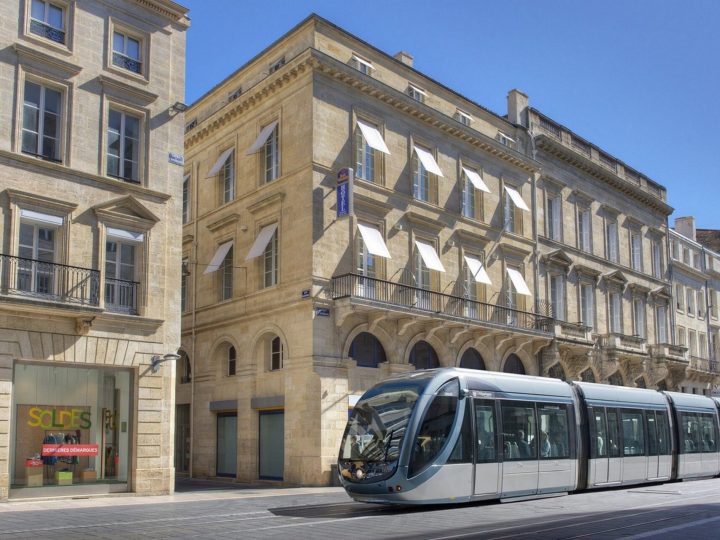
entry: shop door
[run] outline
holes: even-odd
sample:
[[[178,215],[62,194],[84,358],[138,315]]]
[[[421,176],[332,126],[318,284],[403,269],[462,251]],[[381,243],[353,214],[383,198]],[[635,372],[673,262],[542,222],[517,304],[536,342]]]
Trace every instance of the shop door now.
[[[266,411],[260,413],[259,420],[259,436],[260,440],[259,449],[259,477],[262,479],[282,480],[284,471],[284,411]]]
[[[190,444],[190,404],[181,404],[176,406],[176,430],[175,453],[175,464],[176,472],[189,472]]]
[[[217,458],[216,475],[220,476],[235,477],[237,470],[237,413],[224,413],[217,416]]]

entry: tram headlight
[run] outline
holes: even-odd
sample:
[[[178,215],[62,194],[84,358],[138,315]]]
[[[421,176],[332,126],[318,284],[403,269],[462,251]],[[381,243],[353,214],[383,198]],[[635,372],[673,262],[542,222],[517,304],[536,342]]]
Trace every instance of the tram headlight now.
[[[360,468],[359,468],[355,471],[355,475],[358,480],[364,480],[362,479],[366,476],[365,475],[364,471]]]

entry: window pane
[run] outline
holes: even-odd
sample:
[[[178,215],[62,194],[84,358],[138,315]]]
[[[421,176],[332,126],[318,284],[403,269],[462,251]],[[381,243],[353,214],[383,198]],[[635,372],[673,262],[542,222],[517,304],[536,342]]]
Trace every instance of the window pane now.
[[[658,437],[656,420],[654,411],[646,411],[647,428],[648,442],[648,452],[650,456],[658,455]]]
[[[448,459],[448,463],[471,463],[473,454],[472,443],[472,432],[471,419],[470,400],[466,399],[467,404],[460,433],[452,452]]]
[[[49,7],[48,24],[53,27],[57,29],[63,29],[63,11],[60,7],[50,4]]]
[[[33,104],[37,108],[39,108],[40,100],[41,87],[35,83],[29,82],[25,82],[25,88],[24,97],[25,103]]]
[[[624,442],[624,456],[639,456],[645,454],[645,442],[643,424],[643,413],[639,412],[623,410],[621,412],[623,432]]]
[[[665,411],[656,411],[656,418],[658,438],[658,451],[659,455],[670,455],[670,433],[669,429],[668,416]]]
[[[496,446],[495,407],[494,402],[487,400],[475,401],[475,414],[477,441],[477,462],[493,462],[497,461]]]
[[[128,37],[127,36],[126,47],[126,55],[134,59],[139,60],[140,58],[140,45],[138,40]]]
[[[109,115],[108,127],[112,130],[119,133],[121,129],[121,123],[122,113],[114,110],[110,110]]]
[[[608,439],[606,427],[605,413],[605,409],[600,407],[594,407],[592,417],[594,420],[594,440],[591,440],[591,446],[593,451],[591,457],[595,458],[608,456]]]
[[[38,154],[38,138],[36,134],[32,132],[23,130],[22,137],[22,151],[27,153],[34,154]]]
[[[124,35],[114,31],[113,38],[113,51],[125,54],[124,53]]]
[[[536,434],[534,407],[530,404],[520,404],[502,403],[502,424],[503,446],[504,456],[506,460],[525,460],[537,458],[537,453],[534,445]]]
[[[41,0],[33,0],[31,8],[31,17],[37,20],[41,21],[45,21],[45,3]]]
[[[620,457],[621,453],[620,436],[618,418],[616,409],[607,409],[608,446],[608,451],[609,457]]]
[[[540,457],[561,458],[570,458],[569,433],[569,426],[567,409],[567,405],[538,404],[538,414],[540,422],[539,445]]]

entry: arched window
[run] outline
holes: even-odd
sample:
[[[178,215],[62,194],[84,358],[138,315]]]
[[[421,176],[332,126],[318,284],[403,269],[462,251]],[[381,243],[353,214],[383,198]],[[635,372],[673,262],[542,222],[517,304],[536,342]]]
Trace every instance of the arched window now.
[[[381,363],[386,362],[386,357],[384,349],[378,339],[373,335],[367,332],[362,332],[355,337],[352,342],[350,347],[349,356],[356,361],[358,367],[367,367],[376,368]]]
[[[521,374],[525,374],[524,366],[522,362],[518,356],[514,354],[510,354],[506,360],[503,368],[503,372],[508,373]]]
[[[283,365],[283,348],[282,343],[280,337],[276,336],[270,340],[269,355],[269,361],[268,365],[270,370],[277,370],[282,369]]]
[[[468,348],[463,354],[460,361],[460,367],[470,369],[484,370],[486,369],[484,361],[482,357],[476,349],[472,348]]]
[[[229,346],[227,354],[227,372],[228,376],[234,376],[236,373],[236,350],[234,346]]]
[[[595,377],[593,371],[589,368],[580,373],[580,377],[581,381],[586,382],[594,383],[596,382]]]
[[[180,355],[178,370],[179,379],[180,384],[185,384],[191,382],[191,365],[189,357],[185,350],[181,350],[177,353]]]
[[[431,369],[439,367],[439,361],[436,353],[431,345],[424,341],[420,341],[415,344],[410,354],[409,362],[418,370],[427,369]]]
[[[612,385],[621,386],[623,386],[623,380],[622,375],[618,372],[614,372],[608,379],[608,383]]]
[[[646,382],[644,378],[642,376],[635,380],[635,384],[637,388],[647,388]]]
[[[563,368],[560,363],[555,363],[548,371],[548,376],[551,378],[555,378],[564,381],[566,380],[566,376]]]

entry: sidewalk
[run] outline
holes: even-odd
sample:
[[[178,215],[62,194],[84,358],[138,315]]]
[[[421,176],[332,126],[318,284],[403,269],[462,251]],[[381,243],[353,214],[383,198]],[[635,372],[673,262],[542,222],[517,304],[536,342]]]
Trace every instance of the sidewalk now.
[[[330,494],[335,493],[342,498],[346,497],[344,489],[336,487],[287,487],[270,484],[250,484],[212,479],[207,480],[183,478],[177,478],[175,494],[169,495],[145,496],[132,493],[120,493],[114,494],[48,497],[37,499],[28,498],[20,499],[10,499],[8,503],[0,503],[0,514],[7,512],[38,511],[50,506],[57,508],[56,502],[62,501],[62,508],[76,508],[111,507],[198,501],[241,499],[295,495]]]

